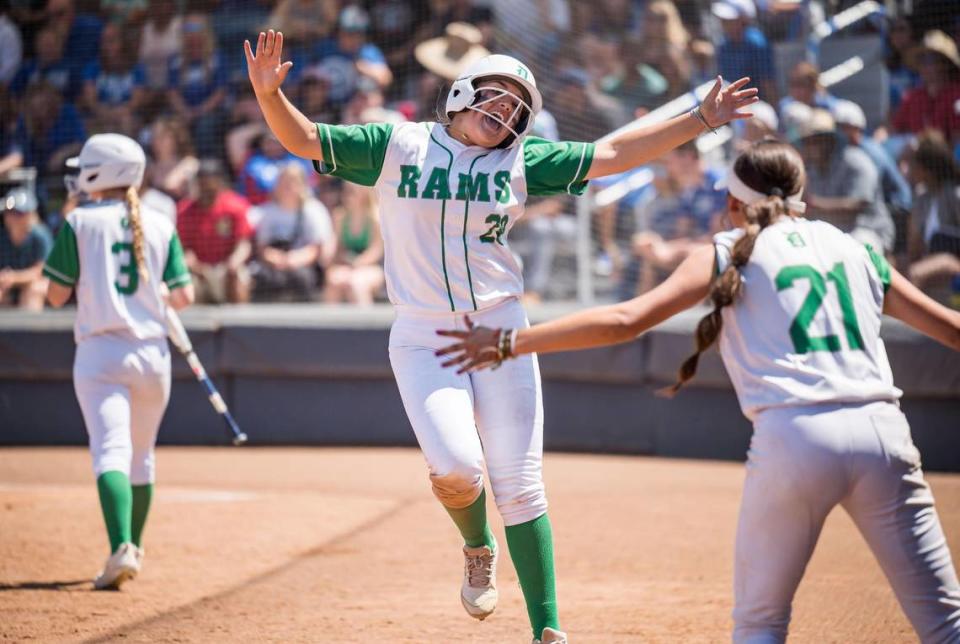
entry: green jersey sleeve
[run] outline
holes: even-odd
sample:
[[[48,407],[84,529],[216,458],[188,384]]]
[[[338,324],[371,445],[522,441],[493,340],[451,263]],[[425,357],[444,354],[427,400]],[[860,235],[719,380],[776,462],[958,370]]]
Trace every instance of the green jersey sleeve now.
[[[58,233],[52,249],[47,257],[42,273],[51,280],[64,286],[71,287],[75,286],[80,274],[79,257],[75,232],[68,221],[65,221]]]
[[[324,161],[314,160],[314,167],[320,174],[328,174],[355,183],[366,186],[375,185],[381,173],[387,148],[393,129],[392,124],[374,123],[362,125],[331,125],[316,123]]]
[[[878,274],[883,287],[884,293],[886,293],[890,287],[891,281],[891,271],[890,266],[886,259],[882,255],[877,253],[870,244],[865,244],[868,255]]]
[[[572,142],[554,142],[535,137],[527,137],[524,141],[524,159],[528,193],[532,196],[543,196],[564,193],[579,195],[583,193],[587,185],[586,176],[591,166],[595,148],[594,143]]]
[[[185,262],[183,249],[178,234],[174,232],[169,243],[167,259],[163,274],[163,280],[170,289],[179,288],[185,286],[191,282],[191,277]]]

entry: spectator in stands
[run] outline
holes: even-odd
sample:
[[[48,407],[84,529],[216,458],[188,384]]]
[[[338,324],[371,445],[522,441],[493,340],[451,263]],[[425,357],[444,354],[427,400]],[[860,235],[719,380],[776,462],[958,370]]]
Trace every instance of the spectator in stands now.
[[[597,93],[612,106],[606,109],[611,115],[616,114],[616,125],[623,125],[646,113],[652,108],[666,101],[669,96],[669,83],[662,73],[644,60],[648,51],[637,42],[622,43],[611,39],[598,39],[588,36],[584,41],[585,58],[593,58],[594,62],[591,66],[596,90],[591,89],[588,93]],[[609,66],[605,68],[598,68],[596,63],[601,60],[607,61]],[[597,56],[598,50],[604,53]]]
[[[64,54],[64,42],[55,27],[48,25],[37,32],[34,43],[35,54],[33,58],[24,62],[12,81],[11,90],[21,97],[33,85],[43,82],[53,85],[66,100],[71,101],[76,97],[79,87],[79,75]]]
[[[882,197],[879,173],[868,155],[856,146],[847,144],[837,135],[835,122],[829,111],[816,109],[800,133],[799,148],[805,162],[807,173],[807,184],[804,199],[807,204],[807,217],[822,219],[851,234],[854,238],[879,250],[892,251],[895,235],[894,223]]]
[[[839,99],[834,103],[833,114],[838,129],[844,136],[848,143],[864,151],[871,160],[879,173],[882,196],[895,222],[897,230],[897,240],[905,240],[905,227],[906,219],[911,207],[912,197],[910,186],[898,168],[897,164],[884,147],[864,132],[867,126],[866,117],[861,107],[852,101]]]
[[[313,63],[320,66],[331,79],[330,92],[330,101],[336,105],[341,105],[348,101],[353,94],[361,76],[370,78],[381,88],[385,88],[392,82],[392,75],[381,50],[368,41],[366,36],[369,25],[369,18],[366,12],[357,5],[348,5],[342,10],[338,19],[336,36],[320,41],[311,57]]]
[[[777,92],[772,49],[763,33],[751,23],[756,19],[756,8],[752,0],[718,0],[711,5],[711,12],[720,20],[724,36],[717,47],[716,58],[719,73],[726,79],[730,80],[748,76],[760,91],[759,95],[769,102],[774,102]]]
[[[668,83],[666,98],[672,98],[680,95],[691,89],[690,35],[680,20],[680,16],[674,3],[668,0],[655,0],[646,5],[641,35],[638,44],[640,61],[658,72]]]
[[[168,86],[170,60],[182,51],[182,40],[183,18],[177,12],[175,3],[168,0],[150,0],[150,11],[141,31],[139,42],[139,59],[144,68],[147,86],[153,90],[165,90]]]
[[[430,12],[429,2],[425,0],[372,0],[368,5],[370,20],[370,38],[383,52],[386,62],[394,77],[392,87],[401,92],[406,92],[408,83],[413,77],[418,68],[409,55],[417,42],[418,28],[428,23]]]
[[[252,267],[254,282],[254,298],[259,301],[278,300],[312,301],[320,284],[320,268],[328,265],[337,247],[330,216],[325,206],[311,195],[303,166],[297,163],[288,163],[281,170],[275,182],[270,201],[250,209],[250,218],[256,229],[256,259]]]
[[[100,33],[103,27],[101,19],[96,14],[76,11],[75,0],[48,0],[46,8],[47,26],[53,27],[59,35],[59,42],[65,43],[64,50],[67,55],[67,63],[71,66],[73,75],[78,77],[85,65],[97,58],[100,42]]]
[[[338,17],[339,5],[338,0],[280,0],[270,15],[265,29],[269,28],[283,33],[285,48],[289,43],[289,55],[291,59],[298,59],[307,53],[309,47],[318,41],[327,38]]]
[[[800,103],[811,108],[818,108],[832,111],[837,99],[826,90],[820,82],[820,70],[814,65],[806,61],[801,61],[792,68],[788,77],[788,95],[782,98],[779,104],[779,113],[782,115],[790,110],[795,103]]]
[[[639,26],[643,18],[640,3],[629,0],[599,0],[595,2],[572,2],[573,19],[576,30],[580,32],[602,32],[613,33],[622,39],[630,35],[636,35]]]
[[[193,136],[194,143],[201,156],[218,157],[223,155],[222,143],[224,115],[223,106],[226,95],[227,78],[225,70],[206,16],[193,12],[184,18],[183,29],[183,46],[180,54],[171,59],[169,75],[170,88],[168,92],[168,101],[178,116],[188,123]]]
[[[140,126],[139,110],[146,97],[144,88],[145,78],[143,67],[138,63],[131,49],[131,43],[118,23],[109,23],[103,28],[100,59],[90,63],[84,69],[82,103],[92,117],[91,129],[104,132],[117,132],[135,136]]]
[[[36,167],[42,175],[49,173],[59,174],[67,157],[74,155],[86,139],[85,128],[73,104],[64,101],[58,89],[49,83],[40,81],[30,87],[23,102],[23,106],[14,136],[14,143],[22,154],[22,165],[29,167]]]
[[[922,133],[907,153],[909,178],[916,190],[908,237],[909,278],[922,289],[936,292],[949,280],[960,273],[960,170],[947,142],[941,133],[931,130]]]
[[[21,166],[23,161],[23,152],[17,143],[15,135],[18,119],[14,99],[4,86],[0,85],[0,178],[10,170]]]
[[[942,31],[934,30],[925,35],[922,46],[918,51],[917,65],[921,84],[907,93],[891,122],[892,130],[897,133],[918,133],[927,128],[938,129],[948,141],[960,142],[960,112],[955,108],[960,100],[960,56],[955,42]]]
[[[286,150],[269,130],[265,128],[260,135],[255,145],[253,153],[246,162],[238,179],[240,191],[251,204],[259,204],[268,200],[282,169],[292,163],[300,165],[310,177],[314,173],[311,161],[297,157]]]
[[[905,17],[898,17],[891,20],[887,33],[887,41],[886,66],[889,74],[890,94],[890,110],[895,114],[905,94],[919,84],[920,79],[915,70],[911,69],[910,62],[916,58],[915,50],[917,46],[912,26]]]
[[[753,143],[757,142],[769,137],[777,138],[779,126],[779,119],[775,109],[769,104],[763,101],[759,101],[750,107],[753,118],[741,120],[730,124],[734,131],[733,147],[737,154],[741,153],[751,147]]]
[[[24,310],[39,311],[43,309],[48,280],[42,275],[43,264],[53,245],[53,239],[47,227],[39,221],[37,214],[37,201],[34,195],[23,188],[16,188],[7,193],[2,202],[3,220],[0,230],[0,307],[16,306]]]
[[[347,182],[342,188],[342,206],[334,211],[337,246],[335,255],[327,273],[324,301],[330,303],[346,302],[365,305],[371,304],[384,285],[384,275],[382,264],[384,249],[379,227],[377,209],[373,189]]]
[[[695,142],[691,141],[669,152],[663,160],[664,174],[656,182],[656,196],[640,208],[638,214],[638,232],[634,235],[632,244],[634,257],[639,263],[639,281],[636,293],[643,293],[654,287],[662,277],[672,271],[695,249],[710,241],[710,236],[723,229],[722,218],[726,210],[726,192],[715,189],[714,185],[720,177],[716,172],[705,168]]]
[[[622,111],[617,105],[611,104],[609,97],[598,96],[590,92],[588,87],[590,80],[586,72],[575,68],[569,68],[562,71],[555,80],[555,85],[550,103],[561,107],[555,115],[561,140],[578,140],[593,141],[607,134],[623,122]]]
[[[241,303],[249,300],[250,276],[246,263],[252,253],[251,239],[253,232],[247,218],[248,202],[240,195],[228,189],[223,164],[218,158],[208,158],[200,162],[197,179],[198,187],[198,199],[187,199],[180,203],[177,216],[177,229],[183,245],[185,261],[193,276],[198,302],[227,303]]]
[[[17,24],[9,17],[9,0],[0,0],[0,87],[5,87],[11,82],[20,66],[23,56],[23,43],[21,34]]]
[[[298,88],[299,94],[299,100],[298,104],[305,116],[313,122],[322,123],[342,123],[339,113],[330,102],[329,95],[331,80],[322,68],[312,68],[303,75]]]
[[[108,23],[118,24],[126,26],[137,26],[141,25],[146,17],[149,6],[148,0],[100,0],[100,13]]]
[[[175,199],[182,199],[187,196],[191,183],[196,175],[199,164],[194,152],[189,132],[182,122],[174,118],[165,117],[155,121],[151,128],[149,145],[150,161],[145,172],[149,184],[163,191]]]

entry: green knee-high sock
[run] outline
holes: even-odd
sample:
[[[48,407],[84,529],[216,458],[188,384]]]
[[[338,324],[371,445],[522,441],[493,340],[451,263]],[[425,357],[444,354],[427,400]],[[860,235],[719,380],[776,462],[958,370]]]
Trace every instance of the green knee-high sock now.
[[[132,540],[135,545],[140,547],[144,528],[148,514],[152,498],[154,484],[132,485],[132,510],[131,533]]]
[[[559,629],[558,609],[557,608],[551,523],[545,514],[529,522],[506,527],[505,531],[511,557],[518,575],[535,639],[541,638],[543,629],[547,627]]]
[[[485,489],[472,504],[463,509],[455,509],[444,506],[463,536],[466,545],[472,547],[486,545],[492,549],[495,543],[494,538],[490,530],[487,519],[485,501]]]
[[[109,471],[103,473],[97,480],[97,484],[102,511],[108,534],[112,554],[123,543],[131,541],[132,492],[128,476],[120,471]]]

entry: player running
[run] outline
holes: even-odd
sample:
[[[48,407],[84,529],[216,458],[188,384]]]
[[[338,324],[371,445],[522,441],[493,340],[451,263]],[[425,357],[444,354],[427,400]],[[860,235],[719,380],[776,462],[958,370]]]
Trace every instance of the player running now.
[[[483,470],[486,464],[495,501],[506,526],[507,543],[523,590],[535,642],[565,642],[557,611],[551,530],[542,478],[542,404],[537,361],[530,355],[496,372],[462,376],[441,368],[433,356],[440,343],[434,331],[450,326],[467,311],[489,326],[524,326],[527,320],[519,299],[522,294],[521,272],[507,244],[508,231],[523,214],[527,196],[583,192],[589,179],[623,171],[646,162],[699,135],[705,128],[748,116],[737,110],[755,101],[756,89],[743,89],[749,79],[742,79],[721,90],[720,79],[700,107],[668,122],[616,137],[608,143],[555,143],[527,136],[543,103],[531,71],[517,59],[500,55],[487,56],[470,67],[449,89],[442,123],[377,124],[345,126],[312,123],[287,100],[280,88],[292,64],[281,60],[282,34],[271,31],[259,35],[255,52],[244,42],[250,80],[268,125],[283,145],[294,154],[314,160],[317,170],[360,185],[375,186],[379,197],[388,295],[397,310],[389,342],[390,360],[409,420],[428,464],[433,490],[463,535],[465,563],[460,601],[471,616],[482,620],[495,610],[498,595],[494,576],[500,551],[487,522]]]
[[[805,172],[799,154],[787,144],[760,142],[737,159],[727,179],[729,215],[737,230],[715,235],[714,244],[692,254],[661,286],[628,302],[591,309],[526,329],[477,327],[437,332],[460,340],[437,353],[454,355],[443,364],[471,373],[519,355],[590,348],[630,341],[648,329],[709,296],[714,308],[696,327],[697,352],[683,363],[674,392],[695,374],[699,355],[719,337],[719,350],[746,415],[754,424],[736,540],[734,638],[736,642],[784,642],[794,595],[829,510],[840,503],[850,515],[878,559],[902,607],[923,642],[960,642],[960,586],[907,421],[897,405],[902,392],[894,386],[880,333],[881,312],[897,318],[946,345],[960,351],[960,315],[931,300],[890,267],[883,257],[825,222],[803,220]]]
[[[177,232],[164,216],[141,205],[137,190],[143,179],[146,155],[134,140],[118,134],[99,134],[88,139],[75,162],[80,170],[75,183],[90,199],[67,214],[43,271],[50,280],[47,299],[55,307],[63,306],[76,288],[77,312],[74,333],[77,346],[73,371],[74,385],[87,430],[102,511],[112,552],[94,583],[95,589],[115,589],[138,574],[143,560],[142,535],[153,492],[155,438],[170,395],[170,358],[166,337],[165,306],[181,309],[193,303],[194,293]]]

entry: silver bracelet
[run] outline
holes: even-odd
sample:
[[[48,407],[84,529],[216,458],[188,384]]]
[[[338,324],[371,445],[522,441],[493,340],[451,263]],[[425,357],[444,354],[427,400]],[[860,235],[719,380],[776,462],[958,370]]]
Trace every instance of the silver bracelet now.
[[[690,114],[695,118],[703,125],[705,129],[713,134],[718,134],[717,129],[709,125],[702,113],[701,107],[702,106],[698,105],[689,111]]]

